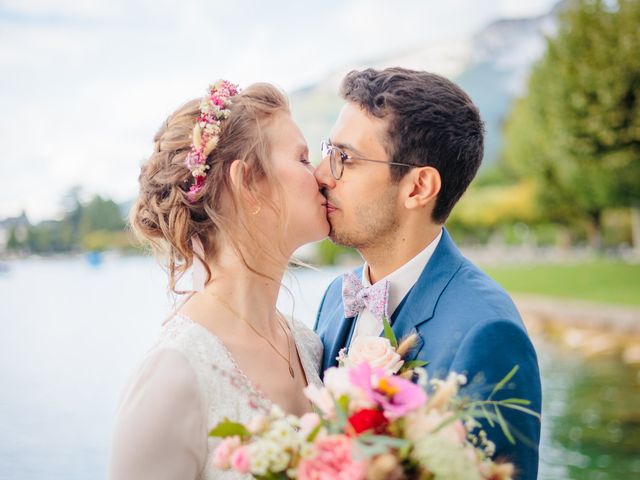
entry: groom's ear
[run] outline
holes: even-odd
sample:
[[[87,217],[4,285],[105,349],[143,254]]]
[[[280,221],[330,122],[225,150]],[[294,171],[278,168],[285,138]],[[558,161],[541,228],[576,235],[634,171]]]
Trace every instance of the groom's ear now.
[[[404,204],[405,208],[410,209],[423,208],[434,203],[441,189],[441,178],[437,169],[427,166],[428,167],[413,168],[401,181],[403,184],[402,188],[406,193]]]

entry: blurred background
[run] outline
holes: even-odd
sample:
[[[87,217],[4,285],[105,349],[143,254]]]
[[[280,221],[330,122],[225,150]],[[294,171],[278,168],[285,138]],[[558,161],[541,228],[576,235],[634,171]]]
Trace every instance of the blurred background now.
[[[188,99],[202,96],[208,83],[222,76],[242,85],[268,80],[288,91],[294,115],[307,138],[314,162],[319,160],[319,141],[326,137],[342,104],[336,92],[342,76],[353,68],[399,66],[437,72],[461,84],[479,107],[487,126],[486,156],[478,176],[446,225],[463,252],[512,293],[537,347],[543,376],[544,413],[540,479],[640,479],[640,54],[640,1],[468,0],[415,0],[239,1],[0,0],[0,152],[0,432],[0,479],[96,479],[105,477],[112,419],[125,381],[152,341],[171,306],[163,270],[133,240],[126,227],[126,215],[136,194],[138,168],[152,149],[152,136],[168,114]],[[281,297],[281,308],[311,324],[322,293],[332,278],[359,263],[358,254],[325,241],[302,248],[297,255],[319,266],[319,271],[292,270],[285,281],[294,295]]]

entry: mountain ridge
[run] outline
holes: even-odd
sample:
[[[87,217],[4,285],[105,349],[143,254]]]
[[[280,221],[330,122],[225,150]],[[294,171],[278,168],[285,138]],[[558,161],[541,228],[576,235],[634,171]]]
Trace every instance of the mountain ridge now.
[[[334,70],[317,82],[291,92],[291,102],[294,117],[307,137],[312,159],[319,161],[319,142],[328,136],[342,103],[338,91],[340,81],[349,70],[371,67],[379,69],[395,66],[434,72],[453,80],[465,90],[479,108],[486,127],[485,156],[483,168],[495,164],[499,157],[502,146],[502,127],[513,102],[524,90],[531,67],[544,53],[548,36],[556,35],[558,14],[566,2],[557,3],[548,13],[530,17],[497,19],[467,38],[440,41],[405,49],[395,54],[364,62],[359,62]]]

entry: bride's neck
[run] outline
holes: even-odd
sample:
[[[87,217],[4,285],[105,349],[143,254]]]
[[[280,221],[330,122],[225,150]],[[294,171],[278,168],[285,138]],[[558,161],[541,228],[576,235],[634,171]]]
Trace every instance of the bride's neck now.
[[[246,318],[251,318],[254,326],[271,329],[282,279],[287,266],[287,260],[283,259],[279,262],[264,255],[245,255],[244,259],[230,246],[222,246],[217,255],[215,261],[209,262],[212,280],[204,287],[207,293],[229,305],[240,315]]]

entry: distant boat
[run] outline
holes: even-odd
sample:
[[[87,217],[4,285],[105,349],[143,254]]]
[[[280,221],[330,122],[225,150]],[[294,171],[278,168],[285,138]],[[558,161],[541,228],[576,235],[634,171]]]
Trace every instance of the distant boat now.
[[[98,251],[91,251],[86,254],[86,259],[90,266],[97,267],[102,264],[103,260],[102,252]]]

